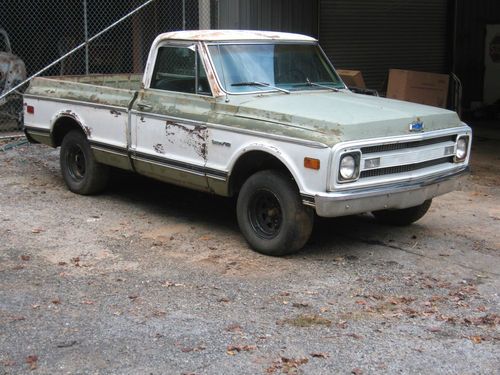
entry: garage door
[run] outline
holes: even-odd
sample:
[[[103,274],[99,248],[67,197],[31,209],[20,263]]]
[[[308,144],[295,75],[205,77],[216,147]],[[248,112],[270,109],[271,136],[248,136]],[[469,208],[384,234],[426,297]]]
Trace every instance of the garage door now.
[[[385,86],[389,68],[395,68],[417,70],[447,74],[448,42],[447,0],[421,0],[417,1],[397,0],[320,0],[320,26],[319,39],[325,51],[337,68],[362,70],[368,88],[383,90]]]

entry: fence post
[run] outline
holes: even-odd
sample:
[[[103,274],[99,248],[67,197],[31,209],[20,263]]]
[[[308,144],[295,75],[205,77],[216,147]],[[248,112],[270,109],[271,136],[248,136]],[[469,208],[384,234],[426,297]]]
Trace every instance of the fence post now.
[[[88,26],[87,5],[87,0],[83,0],[84,21],[84,28],[85,48],[85,72],[88,76],[89,72],[89,56],[88,35]]]

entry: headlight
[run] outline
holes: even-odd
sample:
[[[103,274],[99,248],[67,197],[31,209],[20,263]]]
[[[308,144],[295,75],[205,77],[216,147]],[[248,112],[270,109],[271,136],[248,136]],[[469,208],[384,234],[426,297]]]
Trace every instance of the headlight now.
[[[351,181],[357,179],[359,174],[359,170],[360,152],[355,152],[353,153],[347,153],[341,156],[339,166],[339,182],[345,182]]]
[[[469,138],[470,137],[465,136],[464,137],[460,137],[457,139],[456,148],[455,161],[460,162],[466,159],[468,150]]]

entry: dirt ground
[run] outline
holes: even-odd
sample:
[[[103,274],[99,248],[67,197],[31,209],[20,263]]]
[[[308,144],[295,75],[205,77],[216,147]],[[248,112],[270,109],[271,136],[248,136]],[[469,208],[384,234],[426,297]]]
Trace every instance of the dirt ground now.
[[[38,145],[23,145],[0,152],[0,374],[295,374],[352,374],[416,373],[493,374],[500,368],[500,281],[500,141],[477,135],[474,141],[473,174],[464,190],[436,198],[429,213],[417,223],[404,229],[380,225],[369,215],[317,221],[311,240],[300,254],[283,258],[266,257],[250,251],[237,229],[233,201],[176,188],[129,174],[117,173],[107,193],[93,197],[78,196],[67,191],[60,175],[57,150]]]

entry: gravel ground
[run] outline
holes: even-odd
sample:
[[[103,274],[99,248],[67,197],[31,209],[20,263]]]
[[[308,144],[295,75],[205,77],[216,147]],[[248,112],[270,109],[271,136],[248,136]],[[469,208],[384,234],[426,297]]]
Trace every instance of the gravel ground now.
[[[0,153],[0,374],[105,374],[350,374],[407,373],[494,374],[500,367],[499,251],[500,247],[500,141],[475,138],[474,173],[464,190],[435,199],[429,213],[417,223],[404,229],[380,225],[367,215],[317,221],[310,243],[299,255],[282,258],[265,257],[250,251],[237,229],[234,202],[165,185],[145,178],[117,173],[107,193],[93,197],[78,196],[67,191],[60,175],[57,150],[38,145],[23,145]]]

